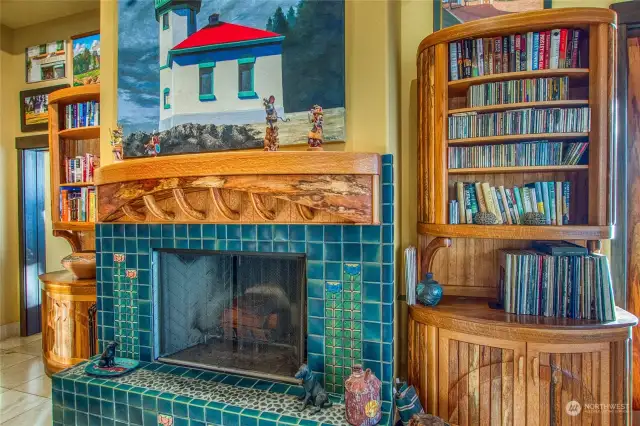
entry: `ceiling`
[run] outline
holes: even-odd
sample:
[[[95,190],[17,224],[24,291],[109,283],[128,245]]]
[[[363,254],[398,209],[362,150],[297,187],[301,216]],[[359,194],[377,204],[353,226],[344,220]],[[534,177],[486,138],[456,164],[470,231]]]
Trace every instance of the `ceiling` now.
[[[98,9],[100,5],[100,0],[0,0],[0,24],[4,25],[12,29],[16,29],[67,16],[90,10]]]

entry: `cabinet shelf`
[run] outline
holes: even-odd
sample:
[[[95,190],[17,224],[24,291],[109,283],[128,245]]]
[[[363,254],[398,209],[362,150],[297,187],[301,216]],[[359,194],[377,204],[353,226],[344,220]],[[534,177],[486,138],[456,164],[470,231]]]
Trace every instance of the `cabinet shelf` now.
[[[570,78],[581,78],[586,79],[589,74],[589,68],[569,68],[565,69],[550,69],[530,71],[524,71],[495,74],[481,76],[457,80],[448,82],[448,88],[450,92],[464,92],[472,85],[501,81],[537,78],[542,78],[562,76],[567,76]]]
[[[613,226],[608,226],[570,225],[556,226],[551,225],[541,226],[513,225],[490,225],[458,224],[454,225],[444,224],[431,224],[419,222],[417,228],[418,234],[449,238],[470,238],[516,240],[597,240],[613,238]]]
[[[534,108],[547,108],[572,107],[587,106],[589,102],[588,100],[559,100],[555,101],[549,101],[527,102],[511,103],[483,106],[454,109],[448,110],[448,115],[472,112],[481,113],[503,111],[519,109]]]
[[[92,182],[76,182],[74,183],[62,183],[61,182],[60,187],[90,187],[96,185]]]
[[[60,130],[58,134],[61,139],[75,140],[96,139],[100,137],[100,126],[86,126],[82,127]]]
[[[448,172],[450,175],[463,174],[486,174],[509,173],[528,173],[551,172],[571,172],[575,171],[588,170],[588,165],[557,165],[555,166],[529,166],[507,167],[470,168],[465,168],[449,169]]]
[[[544,133],[530,134],[510,135],[492,136],[456,139],[451,139],[446,142],[451,146],[458,145],[473,145],[498,144],[508,142],[528,141],[551,140],[570,140],[586,138],[590,135],[586,133]]]
[[[95,222],[67,222],[63,221],[61,222],[53,222],[53,230],[81,231],[95,231]]]

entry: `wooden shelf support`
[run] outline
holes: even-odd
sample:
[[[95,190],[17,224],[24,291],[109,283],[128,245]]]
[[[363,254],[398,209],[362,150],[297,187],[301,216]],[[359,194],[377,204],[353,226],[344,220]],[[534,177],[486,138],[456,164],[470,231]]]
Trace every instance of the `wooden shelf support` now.
[[[443,237],[437,237],[432,240],[424,249],[422,256],[422,261],[425,267],[423,270],[429,272],[433,272],[433,260],[435,256],[440,249],[445,248],[451,247],[452,243],[451,238]]]
[[[146,219],[146,215],[134,209],[132,206],[128,205],[123,205],[122,208],[122,212],[130,219],[137,222],[142,222]]]
[[[174,213],[166,211],[159,207],[156,202],[154,195],[145,195],[141,198],[143,198],[144,203],[147,208],[149,212],[159,219],[169,221],[174,219]]]
[[[310,221],[315,217],[315,213],[313,209],[307,206],[302,204],[296,203],[296,208],[298,212],[305,220]]]
[[[274,210],[267,208],[263,200],[259,194],[254,193],[250,193],[250,198],[253,206],[260,217],[265,220],[269,221],[273,221],[276,217],[276,213]]]
[[[210,192],[214,203],[219,212],[225,217],[229,220],[233,220],[235,221],[240,219],[240,215],[239,211],[231,209],[222,196],[220,188],[210,188]]]
[[[53,233],[54,236],[63,238],[70,244],[71,248],[74,253],[81,250],[81,242],[77,232],[66,230],[54,230]]]
[[[196,209],[191,206],[186,198],[183,190],[178,188],[173,189],[173,194],[177,204],[182,211],[187,215],[192,218],[196,220],[203,220],[206,218],[206,214]]]

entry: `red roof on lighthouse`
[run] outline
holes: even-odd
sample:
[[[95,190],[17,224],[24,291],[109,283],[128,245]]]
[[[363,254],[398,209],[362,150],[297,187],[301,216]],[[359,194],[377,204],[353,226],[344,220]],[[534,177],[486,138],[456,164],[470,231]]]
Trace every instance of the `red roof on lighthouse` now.
[[[209,25],[196,32],[174,47],[172,50],[178,50],[190,48],[195,48],[207,46],[250,41],[280,37],[281,35],[273,32],[231,23],[221,22],[215,25]]]

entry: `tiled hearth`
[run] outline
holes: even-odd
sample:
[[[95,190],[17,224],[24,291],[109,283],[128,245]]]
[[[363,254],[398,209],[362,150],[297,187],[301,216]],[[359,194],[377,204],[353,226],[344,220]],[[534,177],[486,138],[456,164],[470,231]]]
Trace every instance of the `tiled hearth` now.
[[[392,157],[382,156],[381,225],[213,224],[132,224],[104,223],[96,226],[98,297],[98,327],[99,349],[113,339],[120,343],[118,355],[143,360],[143,367],[128,376],[107,381],[84,376],[82,364],[55,376],[54,383],[54,424],[160,424],[170,417],[175,425],[271,426],[288,425],[344,424],[344,408],[341,403],[345,381],[353,364],[362,363],[382,380],[383,424],[388,424],[391,418],[394,338],[394,254]],[[301,392],[299,386],[159,363],[154,335],[157,331],[154,295],[158,281],[154,260],[159,249],[184,249],[251,252],[302,253],[306,255],[307,291],[307,363],[333,395],[334,407],[317,415],[311,415],[309,410],[299,413],[294,395]]]

